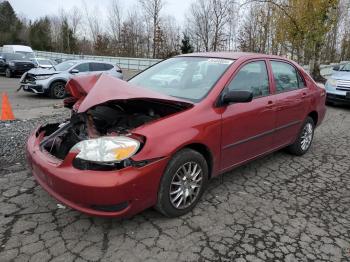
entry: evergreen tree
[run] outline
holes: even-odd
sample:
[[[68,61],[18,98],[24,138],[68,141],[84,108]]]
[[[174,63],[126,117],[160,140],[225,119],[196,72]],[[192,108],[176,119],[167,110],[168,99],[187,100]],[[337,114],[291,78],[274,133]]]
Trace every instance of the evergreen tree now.
[[[183,35],[183,39],[180,41],[182,42],[181,49],[182,54],[192,53],[193,52],[193,48],[190,42],[189,36],[184,33]]]
[[[32,48],[36,50],[41,50],[48,51],[52,49],[51,40],[50,21],[48,17],[44,17],[37,20],[29,26],[29,41]]]
[[[4,2],[0,2],[0,46],[4,45],[5,44],[17,44],[23,42],[20,38],[19,35],[22,28],[22,24],[21,22],[17,17],[12,7],[8,1],[2,1]]]

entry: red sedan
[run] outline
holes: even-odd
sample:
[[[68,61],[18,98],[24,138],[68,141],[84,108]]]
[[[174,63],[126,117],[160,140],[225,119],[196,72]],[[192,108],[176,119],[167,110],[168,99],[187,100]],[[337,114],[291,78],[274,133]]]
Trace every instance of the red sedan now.
[[[308,151],[313,140],[314,130],[323,120],[325,113],[325,93],[300,66],[289,60],[276,56],[245,53],[199,53],[178,56],[159,63],[135,76],[127,82],[103,74],[77,77],[67,83],[66,89],[72,96],[64,101],[65,106],[72,109],[71,118],[62,123],[47,124],[36,129],[27,141],[27,156],[30,168],[38,183],[55,198],[68,206],[91,215],[114,217],[128,217],[150,207],[154,207],[166,216],[172,217],[182,215],[193,209],[201,197],[210,179],[256,158],[283,148],[296,155],[302,155]]]

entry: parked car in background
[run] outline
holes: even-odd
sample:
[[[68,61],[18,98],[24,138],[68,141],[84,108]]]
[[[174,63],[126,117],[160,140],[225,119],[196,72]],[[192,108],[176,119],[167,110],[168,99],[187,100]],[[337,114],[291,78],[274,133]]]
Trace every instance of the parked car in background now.
[[[65,98],[65,106],[72,109],[71,118],[62,123],[54,123],[38,127],[29,138],[27,145],[28,166],[39,184],[54,197],[66,205],[91,215],[111,217],[129,217],[149,207],[154,207],[166,216],[173,217],[188,213],[199,201],[210,179],[247,162],[282,148],[287,148],[291,154],[300,156],[308,151],[313,140],[315,128],[320,125],[325,115],[325,90],[319,87],[309,75],[295,62],[276,56],[247,53],[224,53],[202,53],[183,55],[160,62],[125,82],[105,74],[73,77],[66,85],[72,97]]]
[[[35,64],[35,67],[50,69],[51,68],[55,65],[56,65],[58,64],[54,61],[46,58],[34,58],[30,60]]]
[[[343,65],[338,65],[332,68],[334,72],[331,76],[326,83],[325,87],[326,89],[327,97],[326,101],[330,104],[339,103],[345,103],[350,104],[350,62]]]
[[[3,73],[9,78],[17,75],[21,75],[31,69],[35,67],[34,63],[30,60],[30,56],[27,55],[29,54],[21,53],[1,53],[0,56],[0,73]]]
[[[40,94],[46,94],[53,98],[64,98],[66,95],[65,86],[67,81],[73,76],[84,75],[104,72],[115,77],[122,79],[123,77],[122,70],[118,66],[108,62],[104,62],[83,60],[70,60],[61,63],[49,69],[36,68],[32,69],[22,76],[20,80],[20,87],[25,91]]]

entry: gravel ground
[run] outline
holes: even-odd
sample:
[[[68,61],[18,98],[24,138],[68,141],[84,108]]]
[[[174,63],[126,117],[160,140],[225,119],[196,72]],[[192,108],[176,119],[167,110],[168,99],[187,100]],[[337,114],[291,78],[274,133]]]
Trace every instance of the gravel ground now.
[[[58,113],[52,116],[48,117],[37,118],[28,120],[1,121],[0,122],[0,174],[4,173],[7,167],[11,166],[15,164],[19,164],[23,165],[24,161],[24,151],[25,143],[26,139],[32,130],[37,126],[44,123],[61,121],[68,117],[69,117],[69,110],[64,109],[60,109]]]
[[[308,153],[302,157],[294,157],[280,151],[224,174],[221,179],[212,180],[208,189],[202,200],[191,213],[180,218],[172,219],[165,218],[151,209],[126,220],[95,218],[90,217],[60,205],[35,183],[31,175],[25,171],[23,149],[25,138],[33,127],[39,123],[63,119],[63,115],[29,121],[16,121],[8,124],[0,123],[0,167],[0,261],[180,261],[350,261],[350,108],[328,108],[327,116],[322,126],[316,131],[313,145]]]

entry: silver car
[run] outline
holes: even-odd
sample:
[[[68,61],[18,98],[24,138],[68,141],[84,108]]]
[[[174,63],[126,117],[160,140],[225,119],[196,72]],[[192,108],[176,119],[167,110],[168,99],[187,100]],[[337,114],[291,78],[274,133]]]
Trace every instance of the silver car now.
[[[338,65],[333,68],[333,73],[331,77],[327,81],[325,86],[327,95],[327,100],[326,100],[328,104],[341,103],[346,104],[350,104],[350,63],[348,63],[344,65]]]
[[[23,74],[20,80],[20,89],[29,92],[48,95],[53,98],[63,98],[66,96],[65,87],[66,82],[72,77],[77,75],[81,75],[105,72],[106,73],[121,79],[123,79],[122,70],[118,66],[108,62],[104,62],[83,60],[70,60],[61,63],[49,69],[35,68]]]

